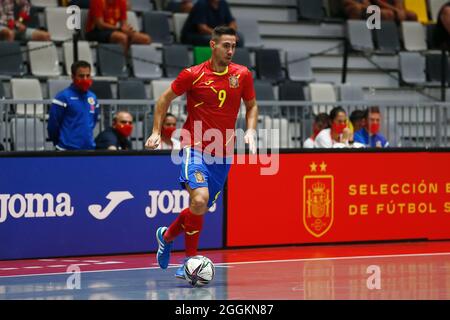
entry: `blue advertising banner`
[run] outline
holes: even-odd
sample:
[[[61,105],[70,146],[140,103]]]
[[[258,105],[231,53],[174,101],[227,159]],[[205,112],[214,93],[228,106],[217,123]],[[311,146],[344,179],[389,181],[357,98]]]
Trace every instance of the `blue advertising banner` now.
[[[156,229],[160,226],[168,226],[182,209],[188,206],[188,192],[182,189],[178,181],[179,167],[172,163],[169,153],[160,155],[109,155],[22,157],[0,157],[0,259],[15,259],[148,252],[157,250],[157,243],[155,237]],[[205,217],[205,224],[200,238],[199,249],[221,248],[223,244],[223,201],[221,195]],[[174,250],[184,249],[184,237],[180,236],[174,243]]]

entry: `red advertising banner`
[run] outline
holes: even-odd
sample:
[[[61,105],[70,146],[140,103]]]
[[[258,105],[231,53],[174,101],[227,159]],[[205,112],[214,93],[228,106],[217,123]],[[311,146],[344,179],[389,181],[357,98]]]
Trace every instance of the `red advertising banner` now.
[[[391,152],[367,153],[361,152],[285,154],[269,155],[264,164],[233,164],[228,180],[227,219],[226,246],[244,246],[365,241],[412,239],[450,239],[450,152],[427,152]]]

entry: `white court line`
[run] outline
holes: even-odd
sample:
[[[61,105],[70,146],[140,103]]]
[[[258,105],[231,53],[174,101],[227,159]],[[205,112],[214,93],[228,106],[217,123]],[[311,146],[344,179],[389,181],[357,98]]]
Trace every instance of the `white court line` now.
[[[450,252],[443,252],[441,253],[430,253],[408,254],[381,255],[365,256],[349,256],[322,258],[305,258],[297,259],[275,260],[244,261],[242,262],[218,263],[214,265],[221,266],[250,264],[273,263],[295,262],[314,261],[339,260],[369,259],[386,258],[394,258],[415,257],[438,256],[449,256]],[[99,270],[82,271],[82,273],[114,272],[119,271],[146,270],[159,269],[161,268],[157,267],[152,267],[130,268],[121,269]],[[19,277],[44,276],[58,275],[67,274],[67,272],[59,272],[57,273],[44,273],[40,274],[20,275],[4,276],[0,276],[0,279],[4,278]],[[168,269],[177,267],[180,265],[169,265]]]
[[[44,267],[40,266],[27,266],[23,267],[23,269],[41,269]]]

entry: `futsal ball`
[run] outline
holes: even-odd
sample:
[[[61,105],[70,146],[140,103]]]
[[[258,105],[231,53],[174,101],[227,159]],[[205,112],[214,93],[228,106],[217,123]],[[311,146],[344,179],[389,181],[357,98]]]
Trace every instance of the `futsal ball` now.
[[[185,278],[191,286],[198,287],[203,286],[207,284],[213,280],[215,272],[215,268],[211,260],[204,256],[198,255],[190,258],[185,262],[184,266],[184,270]]]

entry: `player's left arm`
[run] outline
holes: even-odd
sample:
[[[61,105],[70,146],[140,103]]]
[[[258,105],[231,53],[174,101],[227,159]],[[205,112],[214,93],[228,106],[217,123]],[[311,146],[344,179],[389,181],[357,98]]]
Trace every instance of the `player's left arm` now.
[[[251,153],[256,154],[256,129],[258,118],[258,108],[255,97],[254,99],[248,100],[243,100],[246,107],[246,120],[247,130],[244,137],[245,143],[249,145],[249,149]]]

